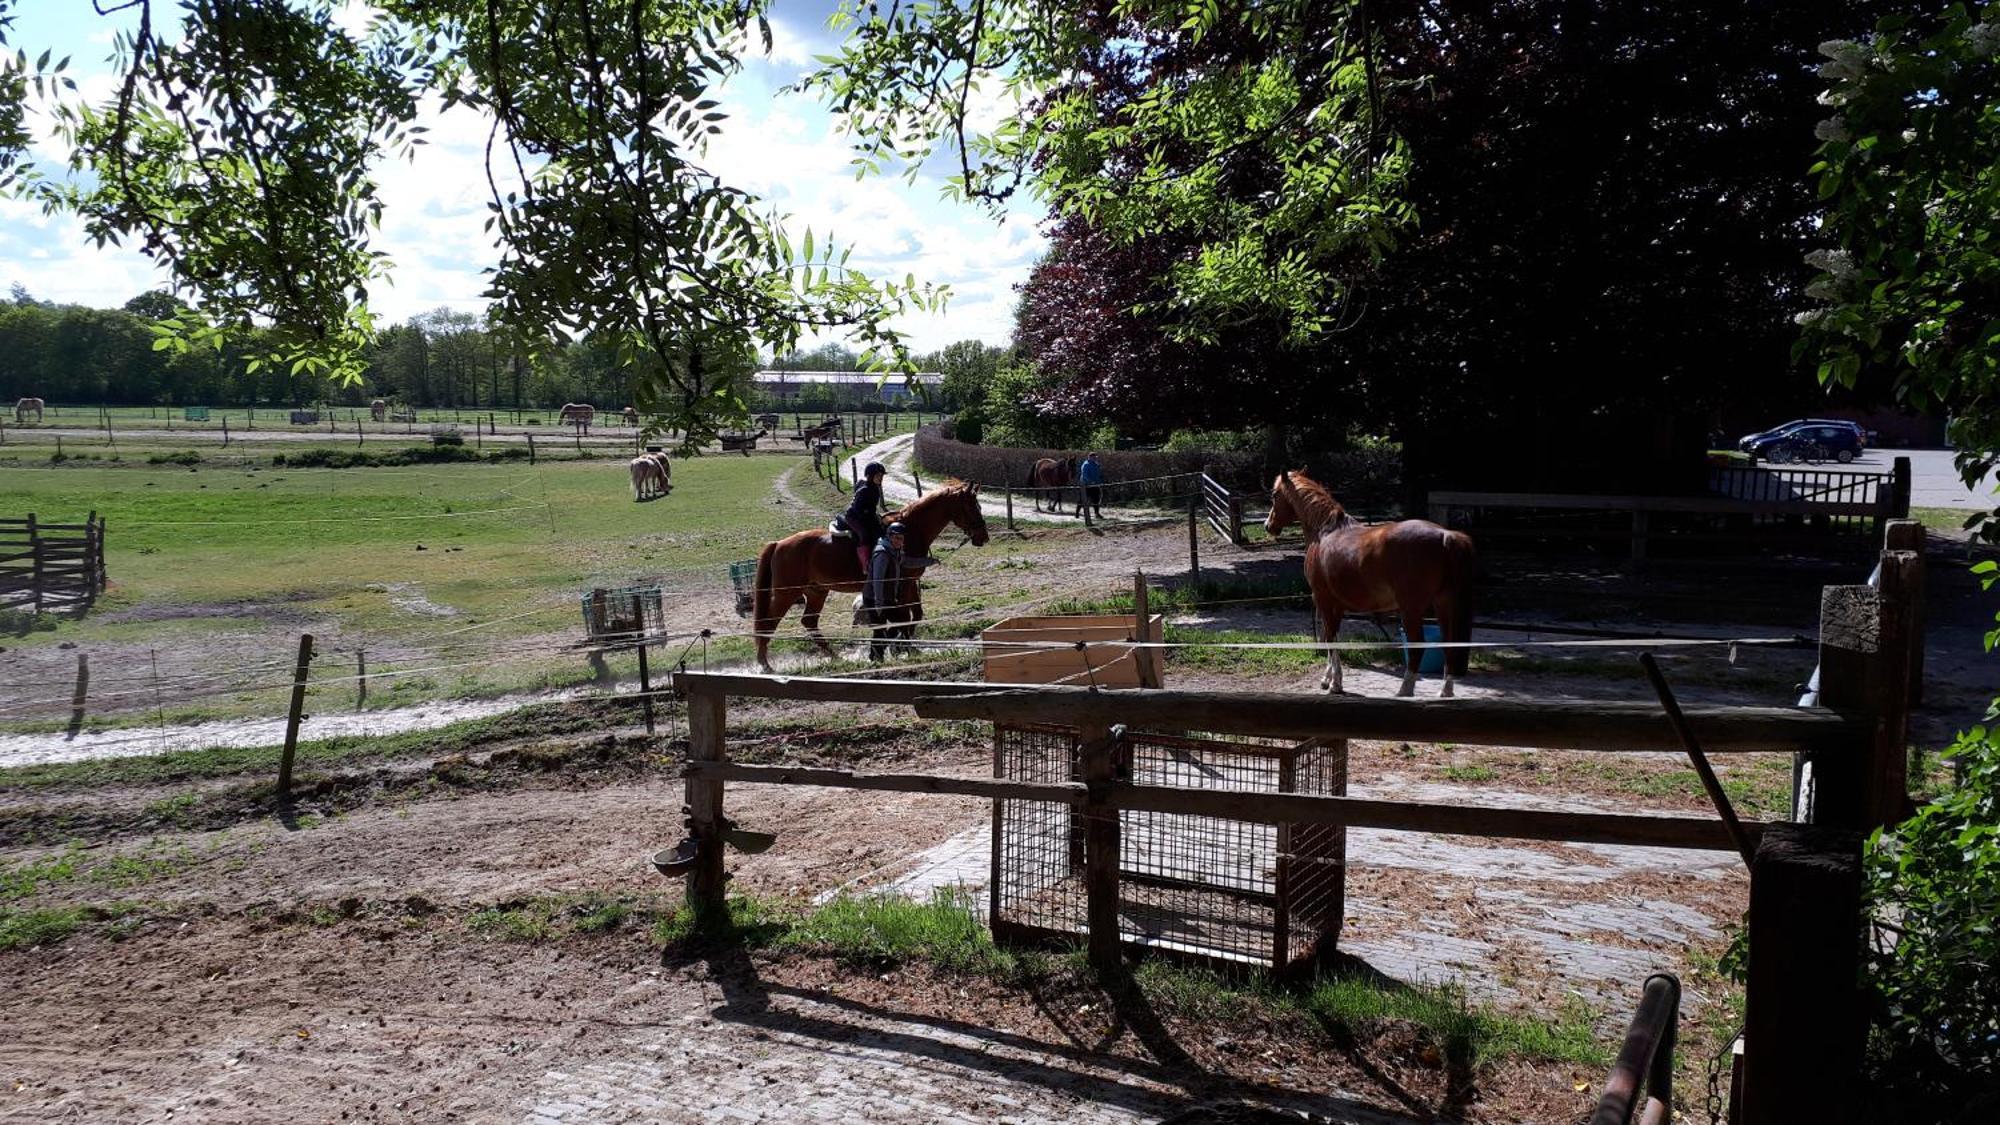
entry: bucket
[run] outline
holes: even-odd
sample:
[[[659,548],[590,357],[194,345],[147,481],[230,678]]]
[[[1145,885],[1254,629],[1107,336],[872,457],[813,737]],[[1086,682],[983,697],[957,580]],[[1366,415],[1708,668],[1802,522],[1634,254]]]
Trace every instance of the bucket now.
[[[1444,671],[1445,649],[1433,647],[1424,649],[1418,668],[1420,674],[1439,674]],[[1443,642],[1442,634],[1439,625],[1427,623],[1423,627],[1423,642]],[[1407,665],[1408,653],[1408,645],[1404,644],[1404,660]]]

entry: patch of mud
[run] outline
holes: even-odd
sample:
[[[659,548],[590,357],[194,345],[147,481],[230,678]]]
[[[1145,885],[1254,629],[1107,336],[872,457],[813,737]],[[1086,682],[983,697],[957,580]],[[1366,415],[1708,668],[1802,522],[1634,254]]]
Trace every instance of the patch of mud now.
[[[460,610],[430,600],[416,583],[372,583],[363,588],[369,591],[386,593],[391,605],[404,612],[424,616],[449,618],[460,616]]]

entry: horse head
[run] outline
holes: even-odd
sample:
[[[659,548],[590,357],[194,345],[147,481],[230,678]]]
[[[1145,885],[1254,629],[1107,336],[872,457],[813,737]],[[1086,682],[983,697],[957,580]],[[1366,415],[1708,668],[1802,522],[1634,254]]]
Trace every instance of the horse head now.
[[[952,522],[961,528],[969,537],[974,546],[985,546],[990,537],[978,496],[978,485],[960,481],[952,481],[947,486],[955,495],[955,505],[951,514]]]
[[[1289,472],[1280,471],[1274,479],[1271,490],[1271,510],[1265,522],[1266,533],[1275,537],[1286,527],[1299,520],[1299,506],[1296,486],[1291,481]]]

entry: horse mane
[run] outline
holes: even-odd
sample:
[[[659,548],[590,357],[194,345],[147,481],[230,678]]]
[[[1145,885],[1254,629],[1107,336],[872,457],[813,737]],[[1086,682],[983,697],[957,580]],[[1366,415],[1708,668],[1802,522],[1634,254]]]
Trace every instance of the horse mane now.
[[[1354,520],[1325,486],[1299,471],[1287,471],[1283,475],[1291,483],[1302,523],[1313,534],[1338,528]]]

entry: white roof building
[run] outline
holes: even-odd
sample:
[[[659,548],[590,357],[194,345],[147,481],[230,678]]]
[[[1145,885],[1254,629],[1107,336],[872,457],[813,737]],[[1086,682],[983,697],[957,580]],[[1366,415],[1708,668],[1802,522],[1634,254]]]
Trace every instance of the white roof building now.
[[[825,386],[832,390],[836,401],[854,402],[866,399],[887,402],[899,402],[914,396],[913,384],[934,388],[941,384],[942,374],[937,372],[920,372],[913,376],[846,371],[795,371],[759,370],[753,377],[755,384],[775,399],[794,400],[807,386]]]

